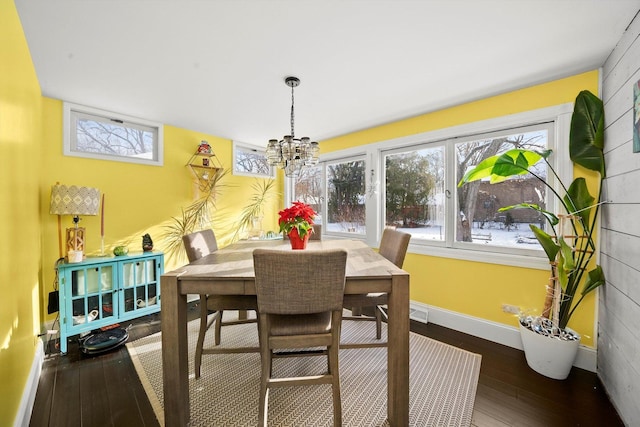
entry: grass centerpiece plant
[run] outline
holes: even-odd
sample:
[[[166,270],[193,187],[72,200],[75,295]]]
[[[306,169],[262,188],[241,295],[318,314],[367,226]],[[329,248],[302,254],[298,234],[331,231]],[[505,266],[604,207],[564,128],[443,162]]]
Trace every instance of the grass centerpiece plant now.
[[[535,204],[525,203],[504,207],[500,211],[515,209],[532,209],[538,211],[550,226],[548,232],[530,223],[530,227],[549,260],[551,268],[550,284],[541,317],[521,316],[520,326],[532,332],[562,341],[575,341],[575,352],[578,348],[579,335],[567,328],[569,320],[586,295],[605,283],[605,278],[601,267],[595,264],[596,247],[594,238],[602,191],[602,182],[605,177],[604,146],[604,109],[602,101],[589,91],[581,91],[576,98],[571,120],[569,143],[569,154],[573,163],[599,174],[598,194],[594,197],[590,194],[584,177],[578,177],[567,187],[560,179],[548,160],[551,150],[540,152],[523,149],[514,149],[486,159],[465,174],[457,186],[473,181],[487,179],[492,183],[502,182],[509,178],[529,174],[543,183],[557,200],[560,213],[552,213]],[[558,188],[554,188],[543,176],[537,175],[532,167],[540,161],[546,162],[548,169],[558,182]],[[532,365],[523,334],[523,342],[529,365],[537,371],[553,378],[565,379],[575,358],[575,353],[571,359],[566,373],[546,373]],[[555,358],[555,354],[547,354],[547,358]]]
[[[256,179],[252,186],[253,193],[249,199],[249,202],[243,209],[232,240],[238,240],[243,232],[248,231],[249,234],[257,232],[258,236],[262,234],[261,229],[261,222],[263,218],[263,209],[265,204],[278,195],[274,190],[276,181],[272,179]]]
[[[293,249],[305,249],[308,238],[313,231],[314,218],[317,214],[310,206],[302,202],[296,201],[288,208],[283,209],[279,213],[279,224],[280,232],[284,233],[288,235]]]

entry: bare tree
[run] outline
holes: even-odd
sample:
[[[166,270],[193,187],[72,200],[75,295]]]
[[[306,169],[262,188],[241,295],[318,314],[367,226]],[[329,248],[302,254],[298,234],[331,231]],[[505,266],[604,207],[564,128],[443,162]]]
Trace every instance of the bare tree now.
[[[540,142],[542,136],[538,133],[532,134],[519,134],[505,137],[475,141],[456,145],[457,160],[456,181],[460,181],[468,169],[477,165],[485,159],[513,148],[524,148],[541,149]],[[460,210],[456,224],[456,234],[461,241],[472,242],[471,230],[475,217],[476,205],[481,181],[475,181],[458,188],[458,202]]]

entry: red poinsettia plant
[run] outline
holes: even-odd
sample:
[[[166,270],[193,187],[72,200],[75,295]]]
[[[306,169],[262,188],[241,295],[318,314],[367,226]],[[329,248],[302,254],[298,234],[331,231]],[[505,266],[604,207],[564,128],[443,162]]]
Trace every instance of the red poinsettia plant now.
[[[302,238],[308,233],[313,232],[312,226],[314,223],[314,219],[317,214],[310,206],[302,202],[297,201],[293,202],[292,206],[284,209],[279,212],[279,223],[280,231],[288,234],[295,228],[298,234]]]

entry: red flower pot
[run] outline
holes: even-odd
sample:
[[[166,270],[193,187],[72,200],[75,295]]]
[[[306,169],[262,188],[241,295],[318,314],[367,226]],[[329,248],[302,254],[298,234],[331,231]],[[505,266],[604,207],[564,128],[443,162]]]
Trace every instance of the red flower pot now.
[[[311,233],[307,232],[304,237],[300,237],[296,228],[293,228],[289,234],[288,233],[290,243],[293,250],[297,250],[306,249],[307,242]]]

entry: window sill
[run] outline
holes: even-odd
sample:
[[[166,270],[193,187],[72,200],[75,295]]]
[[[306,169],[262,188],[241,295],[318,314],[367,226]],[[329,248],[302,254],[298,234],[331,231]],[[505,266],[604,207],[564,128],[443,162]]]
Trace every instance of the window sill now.
[[[469,261],[517,267],[545,270],[549,270],[549,263],[546,258],[521,255],[507,254],[492,252],[487,252],[468,249],[439,247],[433,246],[410,244],[408,252],[415,254]]]

